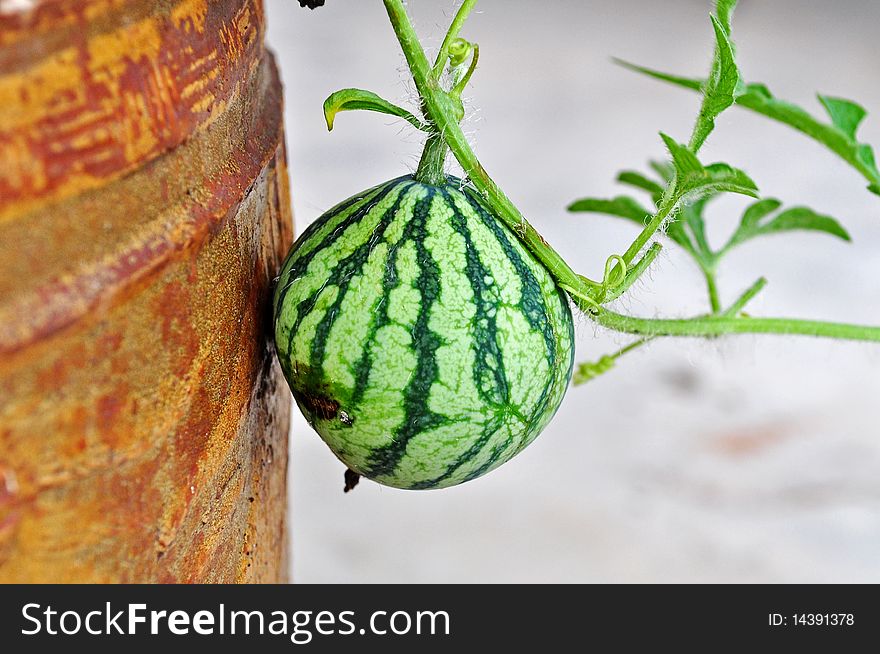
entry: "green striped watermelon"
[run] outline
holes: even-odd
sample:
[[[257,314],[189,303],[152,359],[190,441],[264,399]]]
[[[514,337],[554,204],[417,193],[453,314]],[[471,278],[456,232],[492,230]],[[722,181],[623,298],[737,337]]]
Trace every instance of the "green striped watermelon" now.
[[[423,184],[406,175],[354,196],[322,215],[295,243],[284,264],[274,296],[275,339],[282,368],[304,416],[343,463],[353,471],[388,486],[411,489],[442,488],[471,480],[506,462],[534,440],[556,412],[570,380],[573,363],[573,322],[568,303],[548,272],[488,210],[476,193],[451,176],[444,187]]]

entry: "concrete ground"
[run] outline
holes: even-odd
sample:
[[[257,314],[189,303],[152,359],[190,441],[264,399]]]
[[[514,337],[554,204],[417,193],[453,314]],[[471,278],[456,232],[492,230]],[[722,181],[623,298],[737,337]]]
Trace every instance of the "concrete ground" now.
[[[482,479],[444,491],[404,493],[363,481],[354,493],[342,495],[342,466],[297,414],[292,433],[291,484],[294,580],[303,582],[880,582],[880,431],[877,425],[880,347],[791,338],[746,336],[711,342],[667,340],[630,355],[606,376],[569,392],[556,419],[534,445],[509,464]],[[565,213],[565,204],[582,195],[610,196],[622,190],[612,182],[617,171],[663,155],[659,129],[686,141],[699,97],[626,72],[608,62],[612,55],[677,72],[701,75],[707,68],[712,41],[707,0],[557,0],[550,2],[483,0],[463,34],[481,44],[481,63],[472,83],[469,128],[480,159],[523,212],[580,272],[597,278],[607,254],[622,251],[635,235],[633,228],[614,219]],[[278,54],[286,87],[286,116],[297,233],[338,200],[413,168],[420,152],[418,136],[407,126],[374,113],[343,114],[331,135],[324,126],[320,104],[332,90],[357,85],[403,103],[412,99],[399,50],[379,0],[327,0],[328,6],[310,13],[293,0],[268,0],[269,42]],[[754,313],[880,324],[880,199],[864,190],[864,179],[832,155],[798,134],[739,108],[723,115],[704,151],[704,160],[723,159],[748,170],[766,195],[833,214],[851,231],[852,245],[811,233],[766,239],[729,256],[719,283],[727,301],[763,273],[771,284],[750,309]],[[879,3],[870,1],[743,0],[733,28],[745,77],[767,83],[775,93],[820,113],[814,91],[857,99],[870,110],[861,139],[880,145]],[[682,316],[706,309],[701,277],[683,254],[670,245],[647,280],[619,304],[633,314]],[[453,0],[411,0],[408,5],[429,46],[436,49],[454,5]],[[582,317],[578,322],[578,359],[593,359],[628,340],[596,329]],[[729,197],[711,206],[709,231],[716,243],[732,229],[747,201]]]

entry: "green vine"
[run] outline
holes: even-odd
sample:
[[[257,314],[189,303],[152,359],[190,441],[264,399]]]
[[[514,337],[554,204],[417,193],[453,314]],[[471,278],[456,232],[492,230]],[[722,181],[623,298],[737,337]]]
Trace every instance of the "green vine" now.
[[[813,229],[842,236],[836,229],[837,221],[798,206],[767,221],[767,213],[755,218],[767,205],[744,217],[741,228],[728,244],[716,252],[709,248],[702,230],[702,211],[708,199],[722,193],[738,193],[759,199],[758,187],[745,172],[722,162],[705,165],[696,155],[714,128],[717,116],[742,98],[758,92],[744,85],[736,63],[730,21],[737,0],[718,0],[716,15],[711,18],[717,44],[709,78],[697,82],[704,100],[687,145],[661,133],[672,163],[654,166],[666,176],[658,182],[628,170],[619,180],[652,193],[656,209],[644,211],[635,201],[625,197],[609,201],[587,199],[571,206],[574,211],[600,211],[639,221],[643,229],[622,254],[608,256],[602,281],[594,281],[574,271],[532,226],[481,165],[459,125],[463,115],[461,94],[479,64],[479,46],[458,36],[477,0],[464,0],[451,23],[433,65],[428,60],[405,9],[403,0],[382,0],[420,96],[423,119],[368,92],[349,88],[330,96],[324,106],[330,128],[338,110],[364,109],[397,115],[427,133],[426,145],[415,178],[430,184],[441,184],[445,178],[444,167],[448,152],[452,152],[472,186],[480,192],[497,217],[514,231],[534,256],[545,265],[559,285],[592,320],[609,329],[641,336],[637,341],[602,359],[594,371],[584,370],[582,380],[613,365],[616,358],[659,336],[706,337],[748,333],[801,335],[880,342],[880,327],[784,318],[754,318],[741,314],[742,307],[764,287],[763,278],[724,311],[715,275],[719,260],[731,247],[757,235],[793,229]],[[705,277],[711,314],[680,319],[653,319],[630,316],[610,310],[606,305],[621,296],[650,266],[660,252],[660,243],[652,242],[665,226],[671,239],[680,244],[695,258]],[[838,103],[829,108],[835,121],[835,151],[844,156],[838,141],[845,136],[853,137],[858,120],[843,111],[849,108]],[[680,79],[639,68],[638,70],[675,83]],[[451,88],[444,88],[442,80],[448,70]]]

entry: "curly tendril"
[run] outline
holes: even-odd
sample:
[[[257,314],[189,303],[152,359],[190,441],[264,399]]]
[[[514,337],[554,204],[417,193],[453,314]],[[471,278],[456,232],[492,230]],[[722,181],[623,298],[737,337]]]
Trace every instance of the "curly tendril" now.
[[[598,297],[603,298],[609,293],[613,294],[615,290],[626,282],[628,269],[626,263],[621,255],[613,254],[606,260],[602,282],[597,282],[578,274],[579,279],[584,285],[599,290]],[[592,297],[566,284],[560,284],[560,287],[576,299],[589,306],[591,311],[598,311],[601,307],[600,303]]]
[[[469,82],[477,66],[479,58],[479,45],[476,43],[472,43],[459,38],[455,40],[450,48],[449,58],[452,69],[458,73],[469,55],[471,58],[470,63],[467,69],[454,85],[450,92],[453,97],[459,97]]]
[[[463,38],[456,38],[449,46],[448,52],[450,64],[454,67],[460,66],[468,57],[472,49],[473,45]]]
[[[606,261],[602,286],[607,290],[613,290],[625,282],[628,270],[626,262],[621,255],[611,254]]]

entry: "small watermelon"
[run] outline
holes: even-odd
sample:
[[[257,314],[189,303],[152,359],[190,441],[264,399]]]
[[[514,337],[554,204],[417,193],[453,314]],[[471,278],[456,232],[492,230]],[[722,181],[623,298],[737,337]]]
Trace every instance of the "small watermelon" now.
[[[284,264],[274,295],[274,334],[280,362],[295,399],[309,423],[350,470],[387,486],[409,489],[445,488],[480,476],[512,458],[534,440],[557,411],[570,380],[573,364],[573,323],[569,305],[548,272],[489,210],[477,193],[452,176],[443,186],[426,185],[406,176],[385,183],[350,198],[321,216],[294,244]]]

